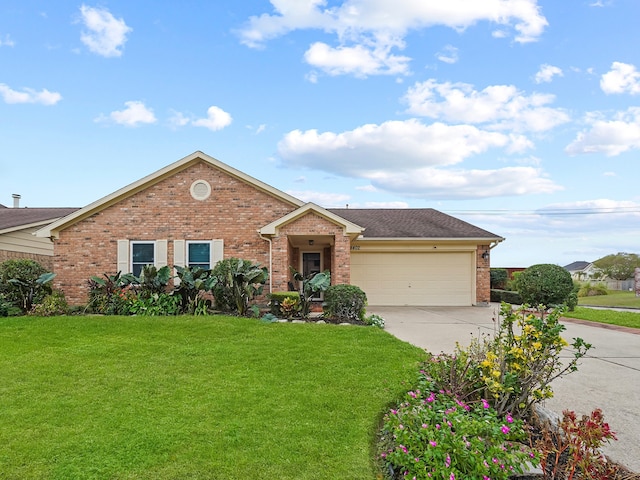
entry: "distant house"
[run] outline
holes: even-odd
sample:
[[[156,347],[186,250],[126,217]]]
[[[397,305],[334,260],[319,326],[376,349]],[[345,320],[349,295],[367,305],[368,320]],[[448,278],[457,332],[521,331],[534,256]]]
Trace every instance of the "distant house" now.
[[[598,273],[598,269],[594,265],[593,263],[585,261],[577,261],[563,267],[569,272],[574,280],[583,281],[591,279]]]
[[[49,270],[53,269],[53,257],[54,253],[53,244],[49,238],[41,238],[34,235],[35,231],[77,210],[77,208],[19,208],[19,195],[14,195],[14,207],[10,208],[0,204],[0,262],[10,259],[22,258],[35,260]]]
[[[355,284],[365,291],[370,305],[471,305],[488,303],[490,296],[489,270],[491,249],[505,239],[497,235],[433,209],[326,209],[300,200],[200,152],[196,152],[95,202],[39,229],[36,235],[53,240],[55,287],[61,289],[72,304],[82,304],[87,298],[87,281],[91,276],[120,271],[136,273],[146,264],[175,266],[198,265],[212,267],[221,259],[232,257],[242,258],[267,266],[270,276],[267,292],[287,290],[292,281],[290,265],[304,274],[330,270],[332,284]]]

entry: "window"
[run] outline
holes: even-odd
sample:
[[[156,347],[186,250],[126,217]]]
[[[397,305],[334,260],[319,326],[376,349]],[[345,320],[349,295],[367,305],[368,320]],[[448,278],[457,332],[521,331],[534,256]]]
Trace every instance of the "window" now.
[[[199,267],[203,269],[211,269],[211,242],[187,242],[187,265],[190,267]]]
[[[131,271],[135,276],[139,277],[144,266],[149,265],[154,265],[155,261],[155,242],[131,242],[131,258],[132,262],[131,267]]]

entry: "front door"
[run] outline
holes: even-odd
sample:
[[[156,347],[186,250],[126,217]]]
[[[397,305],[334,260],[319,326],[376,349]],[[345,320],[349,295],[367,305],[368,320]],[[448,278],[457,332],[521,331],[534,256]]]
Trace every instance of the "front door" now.
[[[309,278],[312,274],[321,273],[321,252],[302,252],[302,274],[305,279]],[[319,300],[322,298],[319,297],[312,300]]]
[[[319,273],[321,270],[321,252],[302,252],[302,273],[305,278],[312,274]]]

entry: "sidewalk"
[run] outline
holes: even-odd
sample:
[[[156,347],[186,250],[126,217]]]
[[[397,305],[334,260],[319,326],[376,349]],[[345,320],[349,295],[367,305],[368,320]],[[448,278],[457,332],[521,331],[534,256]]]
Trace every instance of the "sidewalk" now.
[[[589,414],[594,408],[601,408],[605,419],[619,439],[606,447],[605,451],[611,458],[636,472],[640,472],[640,334],[583,324],[566,319],[562,322],[566,327],[563,337],[570,342],[575,337],[580,337],[594,346],[581,361],[577,371],[557,380],[552,384],[555,394],[554,398],[546,401],[545,407],[561,414],[564,409],[574,410],[578,415]],[[436,354],[440,352],[452,352],[457,341],[463,346],[468,346],[472,337],[484,333],[492,334],[499,309],[498,303],[485,307],[370,307],[366,312],[380,314],[386,321],[386,330],[399,338]],[[571,358],[571,353],[567,350],[565,358]]]

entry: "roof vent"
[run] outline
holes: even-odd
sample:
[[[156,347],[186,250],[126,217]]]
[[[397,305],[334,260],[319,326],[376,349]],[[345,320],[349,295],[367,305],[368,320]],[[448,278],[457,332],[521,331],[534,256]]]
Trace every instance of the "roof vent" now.
[[[12,194],[13,202],[13,208],[19,208],[20,204],[21,195],[17,194]]]
[[[211,192],[211,186],[207,181],[203,180],[197,180],[192,183],[190,190],[191,194],[194,199],[202,201],[206,199],[210,196]]]

